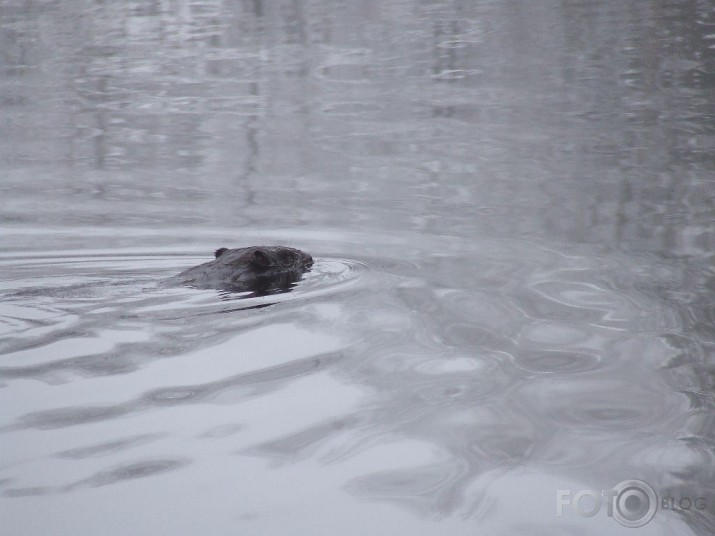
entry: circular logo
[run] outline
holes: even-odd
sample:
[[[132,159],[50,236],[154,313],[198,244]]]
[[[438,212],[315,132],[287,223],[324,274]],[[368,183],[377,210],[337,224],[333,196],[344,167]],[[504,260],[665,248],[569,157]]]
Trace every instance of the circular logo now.
[[[621,525],[631,528],[641,527],[648,523],[655,515],[657,508],[657,497],[655,492],[651,486],[645,482],[640,480],[633,479],[623,481],[619,483],[613,488],[616,493],[614,504],[613,516]]]

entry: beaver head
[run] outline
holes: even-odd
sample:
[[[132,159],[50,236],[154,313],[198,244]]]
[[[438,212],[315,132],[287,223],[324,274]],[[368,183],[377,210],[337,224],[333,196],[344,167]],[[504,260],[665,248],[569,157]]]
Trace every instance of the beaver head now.
[[[180,283],[197,288],[210,288],[238,292],[251,291],[257,295],[261,295],[288,291],[313,264],[313,259],[309,254],[294,248],[279,246],[254,246],[232,249],[221,247],[214,252],[214,260],[184,271],[174,278]]]

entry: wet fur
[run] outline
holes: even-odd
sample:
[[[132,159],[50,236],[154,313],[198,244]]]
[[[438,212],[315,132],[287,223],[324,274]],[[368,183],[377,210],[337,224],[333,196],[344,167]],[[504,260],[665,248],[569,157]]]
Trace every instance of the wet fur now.
[[[313,259],[309,254],[294,248],[279,246],[254,246],[234,249],[220,248],[214,252],[215,260],[187,269],[171,279],[172,283],[185,285],[202,289],[216,289],[237,292],[251,291],[256,295],[262,295],[288,291],[313,264]]]

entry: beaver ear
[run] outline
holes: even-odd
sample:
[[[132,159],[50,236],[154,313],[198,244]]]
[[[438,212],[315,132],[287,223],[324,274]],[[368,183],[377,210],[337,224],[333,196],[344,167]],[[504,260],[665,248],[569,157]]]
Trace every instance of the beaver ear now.
[[[254,267],[259,268],[265,268],[269,267],[270,263],[270,259],[263,251],[259,250],[254,250],[253,257],[250,262]]]
[[[223,247],[218,249],[214,251],[215,258],[218,258],[227,251],[228,251],[228,248]]]

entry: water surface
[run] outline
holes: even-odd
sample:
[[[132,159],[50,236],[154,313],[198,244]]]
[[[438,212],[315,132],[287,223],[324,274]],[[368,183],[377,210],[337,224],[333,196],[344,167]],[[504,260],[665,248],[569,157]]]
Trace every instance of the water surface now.
[[[281,1],[27,2],[0,0],[0,398],[0,525],[7,534],[313,534],[611,534],[628,531],[603,511],[594,517],[556,516],[557,490],[607,490],[629,478],[646,480],[662,498],[705,498],[704,508],[660,509],[639,534],[711,534],[715,528],[715,263],[715,8],[705,1],[565,2],[424,1],[306,2]],[[215,248],[280,243],[309,251],[317,263],[289,293],[260,297],[160,285],[162,280],[210,258]]]

